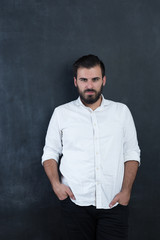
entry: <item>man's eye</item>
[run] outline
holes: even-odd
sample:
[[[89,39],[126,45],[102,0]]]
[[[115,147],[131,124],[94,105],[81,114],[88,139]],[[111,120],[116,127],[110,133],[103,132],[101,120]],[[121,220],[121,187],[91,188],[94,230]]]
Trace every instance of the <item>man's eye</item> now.
[[[88,79],[82,78],[79,80],[86,82],[87,80]]]
[[[99,80],[99,78],[93,78],[93,80],[94,82]]]

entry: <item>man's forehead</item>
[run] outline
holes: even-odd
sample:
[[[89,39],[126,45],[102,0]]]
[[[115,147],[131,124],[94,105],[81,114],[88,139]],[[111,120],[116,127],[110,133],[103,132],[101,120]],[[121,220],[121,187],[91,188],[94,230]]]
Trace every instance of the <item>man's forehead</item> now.
[[[77,77],[80,78],[89,78],[98,77],[102,77],[102,73],[101,69],[99,65],[96,66],[91,68],[80,67],[77,71]]]

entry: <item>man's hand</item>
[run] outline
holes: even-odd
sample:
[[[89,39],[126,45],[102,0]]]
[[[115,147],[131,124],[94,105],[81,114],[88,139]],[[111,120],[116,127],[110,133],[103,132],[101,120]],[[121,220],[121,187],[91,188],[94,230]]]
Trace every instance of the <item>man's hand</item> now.
[[[61,183],[57,183],[54,187],[53,185],[53,189],[59,200],[63,200],[67,198],[68,196],[74,200],[75,200],[75,197],[73,193],[69,187]]]
[[[63,184],[59,181],[58,169],[58,165],[56,161],[57,160],[51,159],[44,161],[44,163],[43,163],[45,171],[49,179],[52,186],[52,188],[57,196],[59,200],[63,200],[68,197],[68,196],[74,200],[75,200],[75,198],[70,188],[67,186]]]
[[[118,193],[113,199],[109,205],[110,208],[116,204],[117,202],[122,205],[127,206],[129,202],[130,198],[130,192],[126,191],[122,191]]]
[[[109,205],[110,208],[118,202],[118,203],[122,205],[127,206],[129,202],[132,188],[133,183],[135,179],[139,164],[138,161],[135,160],[125,161],[124,175],[122,187],[121,191],[115,196]]]

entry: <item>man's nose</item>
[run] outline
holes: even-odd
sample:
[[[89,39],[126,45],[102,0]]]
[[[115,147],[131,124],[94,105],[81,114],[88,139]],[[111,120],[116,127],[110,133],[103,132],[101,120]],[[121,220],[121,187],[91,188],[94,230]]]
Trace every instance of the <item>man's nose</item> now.
[[[88,80],[87,83],[87,87],[88,89],[92,89],[93,88],[93,84],[92,80]]]

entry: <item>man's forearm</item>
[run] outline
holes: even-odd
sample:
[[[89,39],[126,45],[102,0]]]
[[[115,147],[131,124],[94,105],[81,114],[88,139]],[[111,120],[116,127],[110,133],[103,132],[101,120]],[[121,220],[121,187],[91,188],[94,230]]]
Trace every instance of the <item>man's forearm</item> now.
[[[59,179],[58,169],[58,165],[56,161],[54,159],[50,159],[45,161],[44,161],[43,165],[46,173],[49,179],[52,186],[52,188],[57,196],[60,200],[64,200],[67,196],[69,196],[73,199],[75,200],[75,197],[73,193],[69,187],[61,183]]]
[[[44,161],[43,165],[45,170],[46,174],[48,177],[52,186],[53,189],[57,184],[61,183],[60,182],[58,172],[58,166],[57,162],[53,159],[49,159],[49,160]]]
[[[123,205],[128,205],[130,198],[132,188],[137,172],[139,164],[137,161],[128,161],[126,162],[125,162],[123,183],[122,186],[121,190],[113,199],[109,205],[111,207],[118,202],[119,203]]]
[[[124,175],[122,187],[121,191],[125,191],[129,193],[131,193],[132,188],[137,172],[139,164],[137,161],[127,161],[126,163],[125,161],[124,174]]]

